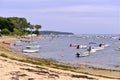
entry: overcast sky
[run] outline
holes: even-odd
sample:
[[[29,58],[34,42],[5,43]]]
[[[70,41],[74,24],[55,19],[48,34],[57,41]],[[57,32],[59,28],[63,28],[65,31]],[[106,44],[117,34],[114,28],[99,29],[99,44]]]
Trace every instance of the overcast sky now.
[[[32,24],[40,24],[42,25],[42,29],[40,30],[49,30],[69,32],[87,34],[120,34],[120,0],[0,0],[0,16],[7,17],[14,17],[12,16],[19,17],[25,17],[29,23],[30,22]]]

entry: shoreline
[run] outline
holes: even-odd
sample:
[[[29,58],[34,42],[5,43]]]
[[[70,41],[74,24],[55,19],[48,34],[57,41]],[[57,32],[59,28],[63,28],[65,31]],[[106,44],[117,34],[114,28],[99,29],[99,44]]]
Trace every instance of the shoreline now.
[[[28,64],[28,65],[36,66],[39,67],[39,66],[43,68],[45,68],[45,66],[48,67],[45,70],[49,69],[50,68],[50,69],[53,69],[52,71],[54,71],[54,68],[55,70],[57,69],[58,70],[58,73],[59,73],[59,71],[61,71],[60,69],[62,69],[63,73],[59,74],[60,75],[59,78],[58,77],[55,77],[55,79],[51,79],[51,78],[44,78],[42,80],[49,80],[50,79],[50,80],[66,80],[66,79],[75,80],[79,79],[80,80],[81,79],[81,80],[84,80],[85,79],[85,80],[89,80],[89,77],[95,79],[95,80],[113,80],[113,79],[120,79],[120,71],[118,70],[117,71],[111,70],[109,69],[107,70],[107,69],[103,69],[101,68],[102,69],[98,68],[97,67],[95,68],[95,67],[92,67],[87,65],[85,66],[85,65],[80,65],[80,67],[70,67],[70,66],[67,66],[62,64],[56,64],[56,62],[53,61],[45,60],[44,59],[43,60],[37,58],[37,59],[36,58],[31,58],[26,55],[18,54],[17,53],[9,49],[9,48],[7,48],[8,46],[2,44],[3,41],[8,41],[9,42],[17,41],[21,39],[18,39],[14,37],[6,37],[6,38],[0,38],[0,44],[1,44],[0,49],[1,51],[0,51],[0,54],[2,57],[0,57],[0,61],[1,61],[0,66],[4,65],[4,64],[2,64],[2,60],[4,62],[4,60],[7,60],[8,62],[11,61],[11,63],[13,62],[14,63],[14,60],[16,63],[20,63],[22,66],[23,64]],[[60,76],[63,76],[64,72],[67,72],[67,71],[70,73],[69,75],[67,75],[67,77],[65,76],[64,77],[66,77],[66,78],[61,79],[61,77]],[[33,70],[33,73],[32,74],[34,73],[35,76],[39,76],[37,74],[35,75],[36,71]],[[77,74],[77,75],[73,75],[71,74],[71,70],[74,74]],[[21,67],[19,65],[14,65],[18,67]],[[26,71],[30,72],[28,71],[29,69],[25,69]],[[20,69],[20,68],[19,71],[25,71]],[[41,63],[39,61],[43,61],[43,63],[42,62]],[[41,77],[46,77],[42,75]],[[27,80],[27,79],[22,79],[22,80]],[[32,67],[30,67],[30,71]],[[47,75],[50,75],[47,73],[45,75],[47,74]],[[58,76],[58,74],[56,74],[56,76]],[[2,68],[0,68],[0,71]],[[74,73],[74,72],[77,72],[77,73]],[[69,75],[72,75],[72,76],[69,76]],[[4,80],[7,80],[7,79],[4,79]],[[3,57],[5,57],[4,59]],[[26,67],[25,65],[24,67]],[[17,68],[15,68],[17,70]],[[5,77],[4,75],[3,77]],[[83,77],[85,77],[84,79]],[[37,80],[36,78],[35,80]],[[9,60],[12,59],[12,60]],[[30,64],[27,63],[30,63]],[[11,65],[11,64],[8,64]],[[13,55],[15,55],[13,56]],[[19,61],[21,61],[19,62]],[[22,62],[24,62],[22,63]],[[31,64],[31,63],[33,63]],[[55,68],[57,68],[55,69]],[[41,74],[43,74],[41,73]],[[77,79],[76,78],[77,77]],[[17,61],[17,62],[16,61]],[[46,62],[46,63],[45,63]],[[7,64],[7,63],[6,63]],[[33,64],[34,64],[34,65]],[[14,67],[14,66],[13,66]],[[12,67],[11,67],[12,68]],[[51,67],[51,68],[50,67]],[[24,68],[23,68],[24,69]],[[48,72],[49,72],[49,71]],[[35,73],[34,73],[35,72]],[[27,73],[28,74],[28,73]],[[103,74],[104,73],[104,74]],[[30,74],[29,74],[30,75]],[[55,74],[54,74],[55,75]],[[81,76],[82,75],[82,76]],[[34,79],[33,79],[34,80]],[[38,80],[39,80],[39,79]]]

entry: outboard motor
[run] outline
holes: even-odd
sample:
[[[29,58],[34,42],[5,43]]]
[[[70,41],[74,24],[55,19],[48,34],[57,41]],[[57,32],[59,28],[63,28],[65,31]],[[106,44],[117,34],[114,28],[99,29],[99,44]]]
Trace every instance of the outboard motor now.
[[[76,57],[80,57],[80,54],[78,53],[76,53]]]
[[[78,49],[79,49],[79,45],[75,48]]]

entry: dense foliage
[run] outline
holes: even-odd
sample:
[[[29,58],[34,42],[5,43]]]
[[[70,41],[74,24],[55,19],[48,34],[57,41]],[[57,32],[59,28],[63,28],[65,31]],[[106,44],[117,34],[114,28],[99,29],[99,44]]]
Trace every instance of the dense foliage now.
[[[35,32],[38,36],[39,33],[39,29],[41,28],[41,25],[33,25],[28,22],[27,21],[25,18],[13,17],[0,17],[0,33],[2,34],[6,34],[4,35],[9,34],[11,34],[22,35],[26,33],[30,33],[30,30],[33,29],[35,30],[34,34]]]

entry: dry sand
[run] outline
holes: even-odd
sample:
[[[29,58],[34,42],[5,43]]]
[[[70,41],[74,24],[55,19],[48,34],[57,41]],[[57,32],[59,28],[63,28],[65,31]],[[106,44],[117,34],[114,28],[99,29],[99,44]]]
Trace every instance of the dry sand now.
[[[114,79],[110,79],[99,77],[93,76],[80,73],[78,73],[67,71],[55,69],[41,66],[38,66],[26,63],[16,61],[1,57],[0,58],[0,80],[112,80]],[[2,37],[4,38],[0,38],[0,42],[7,41],[11,42],[12,41],[19,40],[19,39],[12,37]]]
[[[111,80],[113,79],[109,79],[93,76],[88,75],[77,73],[72,72],[68,71],[66,71],[50,68],[41,66],[37,66],[30,64],[20,62],[11,60],[9,59],[4,58],[0,57],[0,80]]]

